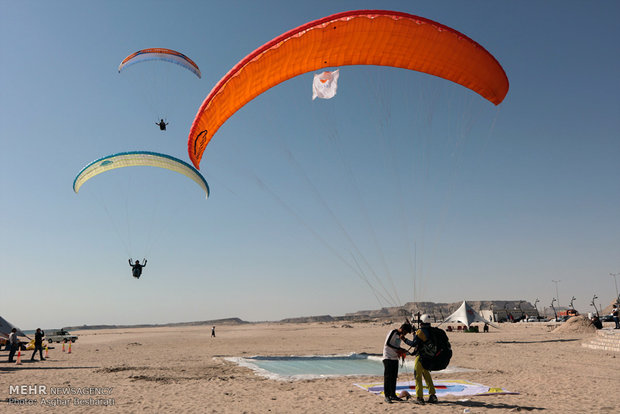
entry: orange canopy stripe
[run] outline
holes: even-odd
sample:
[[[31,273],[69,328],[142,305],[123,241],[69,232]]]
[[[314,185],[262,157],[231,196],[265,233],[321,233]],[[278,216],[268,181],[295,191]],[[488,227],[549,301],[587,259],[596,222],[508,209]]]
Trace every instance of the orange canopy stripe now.
[[[336,14],[304,24],[279,36],[252,52],[231,69],[213,88],[199,109],[189,134],[188,147],[189,156],[194,165],[198,168],[207,144],[225,121],[248,102],[270,88],[294,76],[324,68],[351,65],[374,65],[398,67],[427,73],[455,82],[472,90],[496,105],[502,102],[508,91],[509,83],[503,68],[489,52],[473,40],[453,29],[431,20],[401,12],[377,10],[355,10]]]

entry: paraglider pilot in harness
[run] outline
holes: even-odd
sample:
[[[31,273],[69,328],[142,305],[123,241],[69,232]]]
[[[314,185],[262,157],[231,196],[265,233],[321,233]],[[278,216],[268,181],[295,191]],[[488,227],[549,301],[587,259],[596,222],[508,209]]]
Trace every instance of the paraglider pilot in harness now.
[[[131,259],[130,257],[129,261],[129,265],[132,267],[132,271],[133,277],[139,279],[141,275],[142,271],[142,268],[146,266],[148,260],[144,259],[143,260],[144,264],[140,264],[139,260],[136,260],[133,264]]]
[[[168,124],[168,123],[163,120],[165,119],[162,119],[154,124],[158,125],[161,131],[165,131]]]
[[[425,314],[419,317],[419,329],[414,333],[414,337],[412,341],[405,338],[402,339],[406,344],[415,348],[412,354],[417,354],[414,365],[416,388],[416,402],[419,404],[424,404],[422,379],[423,377],[429,391],[428,403],[437,403],[436,391],[429,371],[436,370],[441,370],[446,368],[452,355],[451,348],[447,336],[443,330],[431,326],[429,315]]]

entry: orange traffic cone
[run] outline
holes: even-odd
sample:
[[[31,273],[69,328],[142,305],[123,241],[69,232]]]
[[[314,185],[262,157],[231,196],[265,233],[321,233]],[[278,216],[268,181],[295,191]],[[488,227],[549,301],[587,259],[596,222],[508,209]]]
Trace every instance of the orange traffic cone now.
[[[45,348],[45,357],[47,360],[48,356],[48,346],[46,343]]]
[[[69,342],[68,347],[68,353],[69,353],[73,352],[71,350],[71,342]]]
[[[16,365],[20,365],[22,364],[21,359],[21,350],[18,350],[17,360],[16,361]]]
[[[65,342],[63,342],[62,348],[62,352],[65,352]]]

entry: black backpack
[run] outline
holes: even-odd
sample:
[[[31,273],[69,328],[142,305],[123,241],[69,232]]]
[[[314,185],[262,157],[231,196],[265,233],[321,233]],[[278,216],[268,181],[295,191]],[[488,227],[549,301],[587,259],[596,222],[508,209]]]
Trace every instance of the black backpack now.
[[[436,327],[428,327],[429,337],[419,349],[420,361],[424,368],[429,371],[437,371],[445,369],[447,367],[452,356],[452,352],[448,337],[445,331]]]

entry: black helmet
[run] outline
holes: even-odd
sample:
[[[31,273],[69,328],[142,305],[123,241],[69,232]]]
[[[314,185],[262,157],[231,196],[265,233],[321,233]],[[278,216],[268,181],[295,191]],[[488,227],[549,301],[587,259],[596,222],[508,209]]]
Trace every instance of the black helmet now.
[[[412,325],[408,323],[405,323],[401,325],[400,330],[404,332],[405,334],[409,334],[412,333]]]

